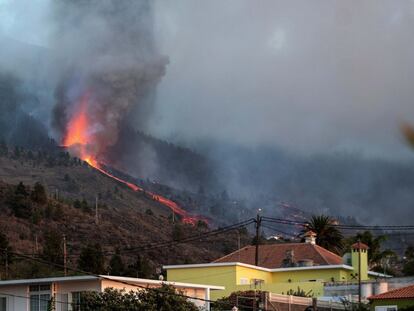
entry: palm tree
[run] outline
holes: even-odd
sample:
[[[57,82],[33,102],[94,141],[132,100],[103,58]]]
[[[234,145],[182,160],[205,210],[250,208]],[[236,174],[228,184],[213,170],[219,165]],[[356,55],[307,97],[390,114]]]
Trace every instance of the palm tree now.
[[[316,235],[316,244],[320,246],[337,254],[340,254],[343,248],[343,236],[341,232],[335,227],[334,223],[334,219],[328,216],[322,215],[313,215],[310,219],[305,225],[305,227],[302,232],[313,231]]]

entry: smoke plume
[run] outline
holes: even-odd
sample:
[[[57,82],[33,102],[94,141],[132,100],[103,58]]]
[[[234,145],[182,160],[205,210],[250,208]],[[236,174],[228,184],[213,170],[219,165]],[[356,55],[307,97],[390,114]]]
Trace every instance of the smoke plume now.
[[[118,0],[91,0],[87,1],[59,1],[53,4],[56,26],[54,36],[53,47],[58,63],[63,64],[58,75],[59,82],[55,92],[56,105],[53,110],[52,124],[63,141],[73,118],[81,113],[85,113],[87,120],[86,130],[87,142],[91,144],[95,156],[104,156],[109,147],[115,144],[119,138],[118,134],[121,128],[130,122],[129,114],[142,106],[143,110],[152,98],[156,86],[165,73],[166,58],[157,53],[153,40],[153,26],[151,1]]]

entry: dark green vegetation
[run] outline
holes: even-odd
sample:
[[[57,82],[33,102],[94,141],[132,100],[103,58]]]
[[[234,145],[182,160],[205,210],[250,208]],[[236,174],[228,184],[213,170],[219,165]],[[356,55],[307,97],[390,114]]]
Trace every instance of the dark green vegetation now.
[[[412,246],[411,246],[407,248],[405,252],[405,259],[402,272],[404,273],[404,275],[410,276],[414,276],[414,247]]]
[[[171,286],[163,285],[162,287],[155,289],[147,289],[136,292],[127,292],[110,289],[106,289],[103,293],[91,292],[86,292],[81,295],[81,311],[91,311],[98,310],[105,311],[120,310],[153,311],[197,311],[199,310],[193,303],[188,301],[181,293]]]
[[[304,234],[308,229],[316,233],[316,244],[338,254],[342,253],[343,245],[343,236],[341,232],[334,226],[334,219],[328,216],[322,215],[317,216],[312,216],[308,222],[307,221],[306,227],[303,232]]]

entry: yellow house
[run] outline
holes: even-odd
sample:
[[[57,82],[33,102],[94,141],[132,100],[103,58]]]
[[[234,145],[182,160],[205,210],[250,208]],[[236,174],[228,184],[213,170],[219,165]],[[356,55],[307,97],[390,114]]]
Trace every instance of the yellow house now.
[[[202,283],[225,287],[225,290],[219,290],[212,293],[212,298],[215,299],[230,295],[233,292],[254,289],[283,294],[300,289],[316,297],[325,295],[323,290],[325,282],[357,282],[359,278],[359,270],[361,275],[361,282],[384,275],[368,271],[368,260],[367,253],[368,247],[362,243],[354,243],[351,254],[346,254],[343,258],[315,244],[315,238],[306,239],[306,243],[292,243],[265,245],[259,245],[258,266],[254,265],[256,246],[247,246],[216,260],[211,263],[164,266],[169,281]]]

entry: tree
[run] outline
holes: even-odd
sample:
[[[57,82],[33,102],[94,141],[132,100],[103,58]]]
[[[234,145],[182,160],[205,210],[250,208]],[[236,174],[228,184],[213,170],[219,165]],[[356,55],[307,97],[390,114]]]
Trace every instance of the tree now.
[[[405,260],[404,265],[402,271],[405,276],[413,276],[414,274],[414,247],[412,246],[408,246],[405,252]]]
[[[196,224],[196,227],[199,229],[208,229],[208,225],[206,221],[202,220],[198,220]]]
[[[179,292],[173,287],[164,284],[159,288],[149,288],[137,291],[131,291],[129,292],[121,291],[110,288],[105,289],[104,292],[87,292],[82,294],[81,297],[82,310],[87,311],[97,310],[104,311],[121,310],[152,311],[197,311],[199,310],[193,303],[189,301]]]
[[[118,248],[115,253],[110,260],[108,269],[111,275],[114,275],[121,276],[124,274],[125,270],[125,266],[121,257]]]
[[[10,245],[6,235],[1,232],[0,233],[0,264],[1,266],[5,266],[6,264],[6,262],[10,264],[12,260],[12,249]]]
[[[25,185],[21,182],[16,186],[16,187],[14,191],[10,193],[7,199],[7,204],[11,209],[16,217],[23,218],[29,218],[31,214],[29,198],[29,193],[28,193]]]
[[[387,257],[395,256],[395,253],[390,250],[386,250],[382,251],[381,248],[381,244],[388,238],[384,235],[381,235],[374,237],[370,231],[364,231],[363,233],[358,233],[353,237],[350,240],[349,244],[351,245],[356,242],[360,241],[365,244],[369,247],[368,252],[368,259],[370,267],[378,266],[382,266],[382,261]]]
[[[85,199],[83,199],[81,203],[81,208],[84,213],[88,213],[91,212],[91,208],[90,207]]]
[[[153,268],[147,258],[140,255],[138,255],[136,261],[128,266],[125,272],[126,277],[127,276],[145,278],[149,278],[153,276]]]
[[[175,224],[173,227],[172,234],[172,239],[175,240],[179,240],[184,238],[184,233],[183,226],[179,224]]]
[[[63,237],[58,231],[51,229],[45,233],[44,238],[44,242],[42,254],[42,258],[47,261],[49,261],[58,264],[63,264]]]
[[[44,187],[41,183],[37,182],[36,182],[34,186],[33,190],[31,193],[31,200],[36,203],[43,205],[47,203],[47,195]]]
[[[104,262],[104,257],[101,246],[99,243],[92,244],[90,243],[82,248],[80,256],[78,262],[78,269],[82,270],[96,274],[101,274],[105,273]]]
[[[333,225],[334,221],[331,217],[323,215],[314,215],[306,224],[306,228],[302,231],[304,233],[310,230],[316,233],[316,244],[338,254],[340,254],[343,248],[343,236],[341,232]]]
[[[73,207],[77,209],[81,209],[82,208],[82,204],[80,200],[78,199],[76,199],[73,203]]]

